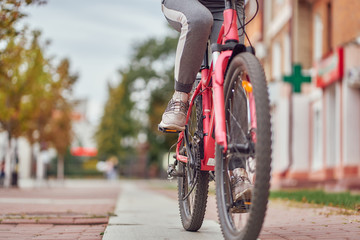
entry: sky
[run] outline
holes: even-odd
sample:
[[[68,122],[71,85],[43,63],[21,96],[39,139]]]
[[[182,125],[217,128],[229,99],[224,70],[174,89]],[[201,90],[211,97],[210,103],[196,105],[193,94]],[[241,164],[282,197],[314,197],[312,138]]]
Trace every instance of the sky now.
[[[169,33],[166,21],[161,11],[161,0],[48,0],[47,5],[26,7],[24,11],[29,15],[22,21],[32,29],[38,29],[42,31],[42,39],[52,41],[46,52],[58,60],[67,57],[71,62],[71,71],[79,73],[79,78],[74,88],[74,96],[81,99],[86,97],[88,101],[87,115],[92,123],[97,124],[101,117],[104,104],[108,97],[107,88],[108,82],[115,85],[119,80],[118,69],[127,66],[132,52],[132,46],[151,37],[160,37]]]

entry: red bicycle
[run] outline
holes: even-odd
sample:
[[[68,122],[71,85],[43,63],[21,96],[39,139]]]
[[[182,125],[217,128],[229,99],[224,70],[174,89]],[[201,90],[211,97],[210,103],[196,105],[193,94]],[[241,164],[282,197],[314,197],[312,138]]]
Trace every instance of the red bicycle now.
[[[211,46],[212,61],[209,65],[207,55],[201,69],[201,78],[197,79],[190,102],[185,130],[179,133],[174,164],[170,165],[168,171],[169,175],[178,178],[178,196],[181,218],[184,229],[191,231],[197,231],[201,226],[204,218],[208,193],[209,181],[215,179],[216,194],[219,222],[225,239],[256,239],[261,231],[266,211],[270,185],[271,155],[271,133],[270,112],[266,79],[262,66],[255,56],[253,46],[247,47],[239,42],[237,21],[238,17],[234,1],[225,0],[224,20],[217,43]],[[233,193],[235,184],[232,180],[232,171],[230,165],[236,161],[241,161],[248,175],[252,185],[252,191],[251,200],[234,201]],[[241,27],[245,35],[245,23]]]

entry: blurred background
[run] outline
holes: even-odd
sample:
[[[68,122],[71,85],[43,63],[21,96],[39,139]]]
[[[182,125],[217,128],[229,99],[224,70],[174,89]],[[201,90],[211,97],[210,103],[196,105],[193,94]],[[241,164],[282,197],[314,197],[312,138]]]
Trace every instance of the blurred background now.
[[[169,149],[176,141],[176,135],[158,133],[157,125],[173,91],[173,66],[178,34],[169,28],[160,9],[160,0],[150,0],[114,1],[27,0],[9,1],[1,0],[0,46],[0,140],[1,186],[24,186],[32,182],[42,183],[48,179],[80,178],[102,178],[115,179],[121,177],[149,178],[166,177],[167,155]],[[269,85],[273,130],[273,187],[321,187],[343,190],[360,188],[360,18],[360,0],[259,0],[259,8],[254,0],[249,0],[246,6],[248,20],[258,11],[257,17],[247,25],[248,34],[257,56],[263,64]]]

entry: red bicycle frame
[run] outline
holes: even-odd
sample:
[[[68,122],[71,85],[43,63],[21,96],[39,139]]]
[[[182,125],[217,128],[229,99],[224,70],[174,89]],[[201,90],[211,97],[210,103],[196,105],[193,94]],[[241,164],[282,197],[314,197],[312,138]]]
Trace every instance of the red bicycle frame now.
[[[224,76],[227,65],[233,51],[231,50],[227,50],[223,51],[216,51],[212,53],[212,61],[210,69],[201,69],[201,80],[194,92],[191,99],[186,123],[188,122],[191,114],[191,110],[194,104],[195,98],[200,94],[202,94],[203,123],[203,130],[204,136],[203,140],[204,146],[204,157],[201,161],[201,170],[206,171],[214,171],[215,161],[215,142],[223,147],[223,151],[227,151],[227,146],[226,131],[224,105],[224,91],[223,87],[224,83]],[[237,23],[237,14],[235,9],[229,7],[224,10],[224,21],[220,31],[217,43],[220,44],[224,44],[230,41],[234,41],[239,42]],[[176,152],[177,160],[185,163],[189,160],[187,157],[179,154],[181,143],[184,139],[184,131],[179,134],[179,137]],[[215,140],[212,136],[215,128]],[[213,86],[209,86],[211,82]]]

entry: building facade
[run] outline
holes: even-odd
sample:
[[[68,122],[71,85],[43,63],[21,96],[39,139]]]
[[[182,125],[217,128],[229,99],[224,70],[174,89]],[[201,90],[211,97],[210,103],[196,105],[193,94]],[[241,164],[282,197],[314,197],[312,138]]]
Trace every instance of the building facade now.
[[[267,0],[260,2],[260,17],[262,24],[249,24],[249,29],[253,27],[257,30],[250,30],[251,38],[261,50],[259,57],[263,63],[268,80],[271,103],[273,127],[273,181],[276,186],[298,186],[322,184],[342,188],[355,188],[360,187],[360,16],[357,12],[360,7],[360,1],[356,0]],[[306,75],[311,77],[311,83],[302,83],[300,91],[295,91],[295,80],[306,79]],[[292,84],[283,81],[287,78],[294,79]],[[295,75],[296,68],[300,71],[297,78]]]
[[[312,7],[312,25],[313,31],[312,42],[312,56],[314,71],[313,81],[315,86],[322,91],[317,97],[313,97],[310,103],[311,116],[310,121],[315,128],[311,136],[312,143],[311,164],[309,179],[319,181],[335,182],[338,187],[345,188],[355,188],[360,186],[360,77],[359,73],[360,65],[360,16],[356,13],[360,6],[360,2],[355,0],[319,0],[311,2]]]

